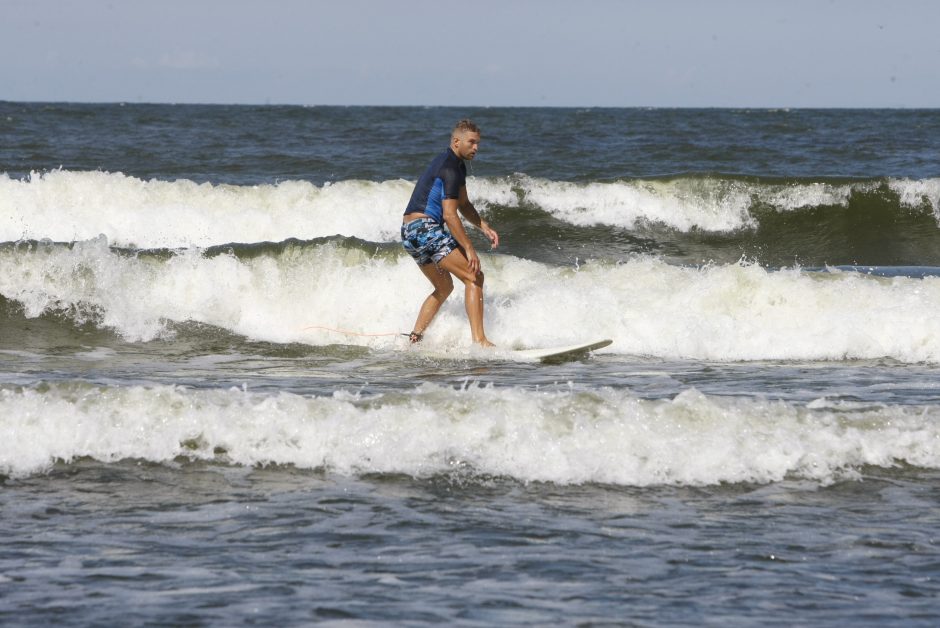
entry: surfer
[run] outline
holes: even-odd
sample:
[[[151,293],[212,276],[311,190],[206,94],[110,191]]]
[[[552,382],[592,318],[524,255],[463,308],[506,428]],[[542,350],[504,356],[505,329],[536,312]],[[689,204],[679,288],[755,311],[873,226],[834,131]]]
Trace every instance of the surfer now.
[[[467,118],[457,122],[452,132],[449,147],[433,160],[418,180],[409,203],[404,212],[401,231],[403,247],[415,260],[434,289],[422,304],[410,337],[412,343],[418,342],[444,302],[453,290],[453,277],[457,277],[465,285],[465,306],[470,324],[473,342],[486,346],[494,346],[485,336],[483,320],[483,291],[484,277],[478,256],[458,214],[482,231],[491,243],[491,248],[498,246],[498,234],[483,220],[468,198],[465,182],[466,172],[465,160],[473,160],[478,150],[481,136],[479,127]]]

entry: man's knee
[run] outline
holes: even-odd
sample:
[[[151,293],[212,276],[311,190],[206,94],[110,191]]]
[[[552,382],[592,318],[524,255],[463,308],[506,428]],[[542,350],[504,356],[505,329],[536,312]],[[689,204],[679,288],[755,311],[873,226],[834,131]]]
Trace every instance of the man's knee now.
[[[468,273],[463,277],[461,277],[461,281],[466,285],[473,285],[482,288],[484,283],[484,273],[481,271],[472,276]]]
[[[441,284],[435,286],[435,295],[441,300],[445,300],[452,292],[454,288],[453,282],[448,276],[448,281],[439,283]]]

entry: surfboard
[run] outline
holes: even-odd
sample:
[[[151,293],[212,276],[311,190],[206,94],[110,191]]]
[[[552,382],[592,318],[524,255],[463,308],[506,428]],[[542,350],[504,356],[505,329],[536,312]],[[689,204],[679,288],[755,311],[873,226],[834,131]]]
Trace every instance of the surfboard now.
[[[542,362],[561,362],[577,358],[583,356],[592,351],[609,346],[613,341],[609,339],[603,339],[579,344],[556,347],[541,348],[517,350],[512,351],[513,355],[523,359],[532,360],[538,360]]]
[[[407,345],[406,350],[422,357],[445,360],[515,361],[524,362],[560,363],[579,359],[585,356],[590,352],[610,345],[613,341],[609,339],[605,339],[577,344],[562,346],[513,350],[499,347],[492,349],[484,349],[475,346],[456,350],[448,350],[435,347],[427,347],[420,343],[416,345]]]

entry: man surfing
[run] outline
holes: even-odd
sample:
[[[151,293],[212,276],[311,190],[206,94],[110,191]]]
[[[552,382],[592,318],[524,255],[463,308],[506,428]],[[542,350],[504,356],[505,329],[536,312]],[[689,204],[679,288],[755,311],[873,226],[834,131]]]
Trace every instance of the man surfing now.
[[[483,232],[491,243],[491,248],[497,248],[499,241],[498,234],[480,216],[469,199],[466,190],[466,167],[464,161],[473,159],[478,151],[481,136],[479,127],[469,119],[457,121],[452,133],[449,147],[433,160],[418,180],[409,203],[404,212],[401,231],[403,247],[414,259],[434,289],[422,305],[409,339],[414,343],[420,341],[425,331],[454,287],[452,277],[457,277],[465,285],[465,306],[470,325],[473,342],[485,347],[494,346],[485,336],[483,320],[483,293],[484,275],[481,270],[480,261],[461,220],[460,215]]]

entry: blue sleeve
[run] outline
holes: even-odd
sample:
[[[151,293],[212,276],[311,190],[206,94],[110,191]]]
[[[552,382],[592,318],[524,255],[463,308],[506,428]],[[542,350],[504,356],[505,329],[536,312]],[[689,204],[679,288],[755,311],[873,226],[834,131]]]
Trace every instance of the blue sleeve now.
[[[465,174],[460,165],[448,165],[441,169],[440,174],[443,184],[443,193],[442,197],[445,199],[458,199],[461,188],[465,186]]]

